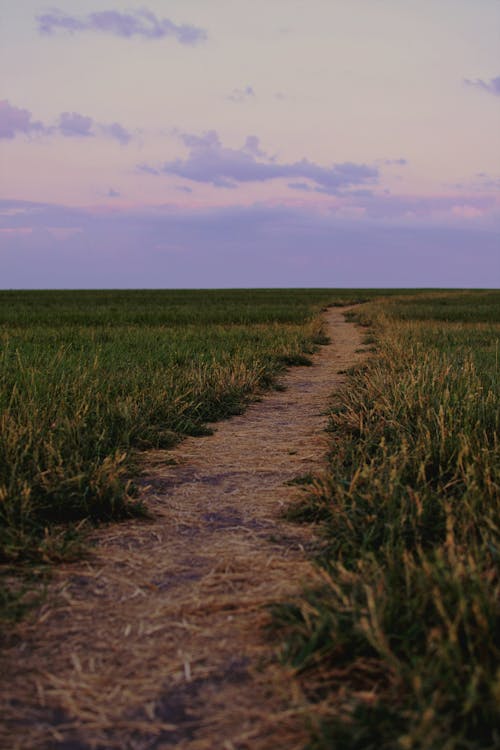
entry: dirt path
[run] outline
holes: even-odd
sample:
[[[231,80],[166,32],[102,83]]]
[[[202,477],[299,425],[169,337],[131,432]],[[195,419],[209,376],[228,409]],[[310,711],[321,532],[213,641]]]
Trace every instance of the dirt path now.
[[[176,747],[185,750],[290,750],[304,746],[300,694],[286,670],[278,665],[262,628],[267,618],[265,605],[295,592],[313,574],[305,552],[312,541],[312,530],[282,521],[280,510],[301,491],[285,482],[305,473],[322,471],[327,445],[324,413],[330,395],[343,379],[337,372],[354,363],[361,336],[358,328],[345,321],[341,310],[333,308],[325,314],[333,344],[320,349],[312,367],[293,368],[282,380],[287,390],[271,392],[240,416],[216,425],[213,437],[186,440],[172,453],[151,453],[144,490],[157,517],[155,523],[127,522],[99,532],[99,543],[90,561],[59,568],[47,602],[34,618],[20,626],[3,656],[0,714],[0,746],[11,749],[83,750],[117,748],[124,750],[158,750]],[[174,455],[178,465],[168,465],[165,456]]]

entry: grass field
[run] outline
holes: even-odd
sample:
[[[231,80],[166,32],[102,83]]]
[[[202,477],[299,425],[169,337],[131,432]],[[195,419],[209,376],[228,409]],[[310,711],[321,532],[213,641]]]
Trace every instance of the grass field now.
[[[500,451],[500,292],[407,293],[346,290],[243,290],[233,291],[0,292],[0,558],[4,572],[73,557],[82,551],[81,524],[108,521],[143,512],[134,497],[133,478],[138,451],[171,446],[184,435],[203,435],[209,422],[241,411],[263,388],[272,387],[283,367],[304,362],[323,339],[318,313],[325,305],[372,299],[353,316],[366,328],[365,344],[374,350],[370,360],[351,374],[332,406],[330,424],[332,444],[329,477],[312,485],[306,501],[291,511],[297,520],[321,522],[323,549],[318,561],[323,583],[294,601],[274,607],[274,628],[283,644],[283,659],[294,666],[311,703],[311,750],[492,750],[499,747],[500,658]],[[22,612],[22,589],[0,591],[0,612],[8,618]]]
[[[359,293],[319,290],[220,291],[0,292],[0,561],[9,562],[24,560],[56,560],[76,554],[81,537],[74,526],[83,519],[108,520],[140,512],[127,479],[136,450],[170,446],[183,435],[204,434],[205,423],[239,412],[261,387],[269,387],[285,365],[304,362],[322,338],[318,314],[321,307],[332,302],[359,298]]]
[[[500,747],[500,514],[500,354],[500,292],[430,294],[382,300],[364,306],[358,315],[376,352],[367,365],[352,373],[344,390],[335,399],[331,414],[332,452],[328,479],[314,484],[307,500],[291,513],[299,520],[321,520],[325,547],[319,559],[323,583],[299,600],[275,607],[274,623],[284,641],[283,658],[297,669],[311,702],[311,750],[417,750],[490,750]]]

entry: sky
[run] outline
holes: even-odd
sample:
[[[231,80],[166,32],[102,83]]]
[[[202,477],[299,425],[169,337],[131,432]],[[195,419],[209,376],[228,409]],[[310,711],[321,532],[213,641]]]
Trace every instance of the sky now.
[[[500,287],[500,0],[145,0],[136,5],[109,0],[61,0],[47,6],[35,0],[0,1],[0,288],[398,287]]]

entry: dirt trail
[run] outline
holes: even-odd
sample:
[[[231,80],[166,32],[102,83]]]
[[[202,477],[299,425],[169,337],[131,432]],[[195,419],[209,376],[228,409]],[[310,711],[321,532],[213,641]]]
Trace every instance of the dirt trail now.
[[[342,310],[333,307],[325,315],[332,343],[315,354],[313,366],[291,369],[282,380],[287,390],[271,392],[240,416],[216,424],[213,437],[186,439],[175,451],[151,453],[143,483],[147,501],[157,516],[154,523],[131,521],[98,532],[98,544],[90,560],[57,569],[47,602],[34,617],[18,627],[3,655],[0,707],[0,746],[10,749],[79,750],[118,748],[122,750],[158,750],[176,747],[182,750],[290,750],[304,746],[301,695],[289,672],[278,664],[263,629],[267,617],[265,605],[297,592],[313,573],[306,553],[313,540],[312,530],[285,522],[279,513],[301,490],[285,483],[301,474],[323,470],[328,443],[324,431],[328,398],[343,379],[337,372],[355,363],[361,339],[359,329],[345,321]],[[167,456],[174,456],[178,465],[168,465]]]

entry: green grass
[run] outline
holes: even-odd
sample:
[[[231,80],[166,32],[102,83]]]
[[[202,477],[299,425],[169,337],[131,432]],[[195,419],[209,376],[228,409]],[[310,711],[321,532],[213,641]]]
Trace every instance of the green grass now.
[[[317,316],[322,306],[360,298],[359,291],[296,290],[161,291],[28,291],[0,292],[0,562],[64,560],[81,551],[81,539],[74,526],[84,518],[97,523],[140,513],[129,478],[136,451],[171,446],[184,435],[205,435],[207,423],[240,412],[260,389],[271,386],[285,366],[307,363],[315,345],[325,342]]]
[[[424,294],[412,298],[384,300],[365,306],[360,314],[362,324],[369,325],[378,352],[366,366],[351,374],[343,392],[336,398],[331,412],[332,453],[329,479],[315,484],[306,503],[292,511],[297,518],[322,521],[324,548],[319,563],[323,571],[323,586],[305,592],[303,598],[275,607],[275,625],[283,637],[283,658],[296,667],[311,701],[311,730],[310,749],[361,750],[490,750],[500,747],[500,578],[500,462],[499,441],[500,413],[500,293]]]

